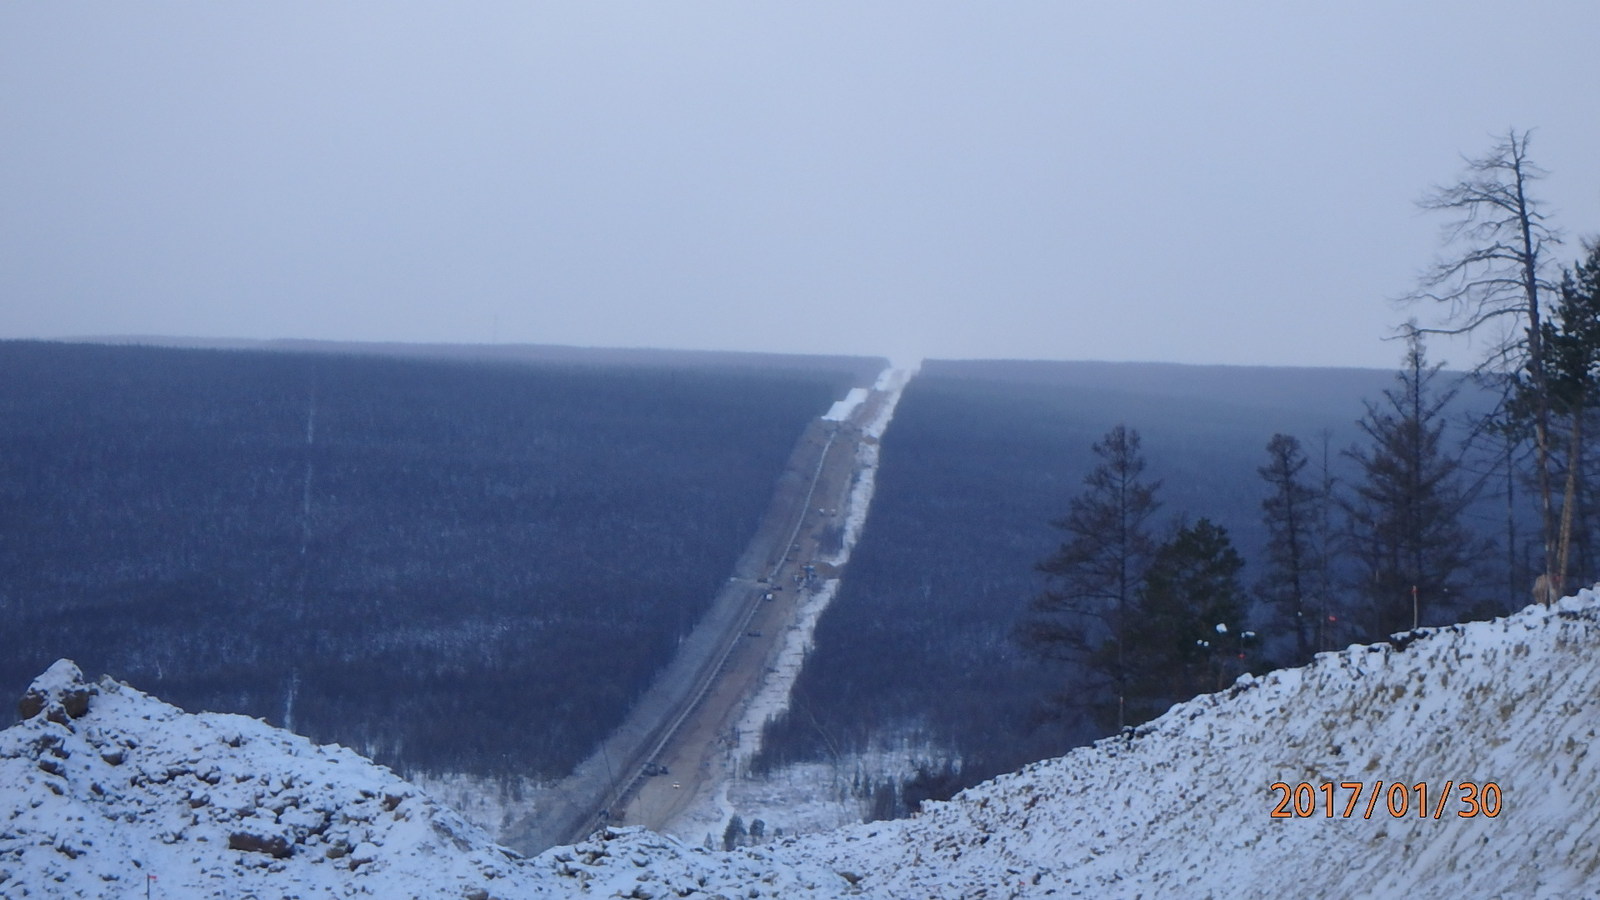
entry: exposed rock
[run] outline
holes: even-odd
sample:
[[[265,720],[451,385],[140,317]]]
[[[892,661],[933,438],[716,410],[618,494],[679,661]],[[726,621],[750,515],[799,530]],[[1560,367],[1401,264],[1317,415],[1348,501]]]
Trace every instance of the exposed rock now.
[[[42,712],[45,705],[45,697],[30,690],[23,694],[18,704],[18,714],[20,719],[25,720],[30,719]]]
[[[19,717],[26,721],[43,713],[51,721],[65,724],[71,719],[79,718],[87,713],[91,699],[98,691],[97,686],[85,682],[81,671],[71,660],[61,659],[52,665],[31,684],[18,703]]]
[[[284,837],[277,835],[268,837],[246,832],[235,832],[229,835],[228,847],[234,850],[263,853],[279,859],[288,858],[292,853],[292,848]]]

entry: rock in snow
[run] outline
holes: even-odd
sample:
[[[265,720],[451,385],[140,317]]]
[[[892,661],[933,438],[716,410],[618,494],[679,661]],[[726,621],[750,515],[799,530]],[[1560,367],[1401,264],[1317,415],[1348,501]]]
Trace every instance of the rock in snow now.
[[[1549,609],[1536,606],[1504,619],[1422,631],[1336,653],[1184,703],[1137,730],[975,787],[908,820],[858,826],[731,853],[709,852],[639,829],[608,830],[585,842],[522,860],[390,772],[339,746],[319,746],[246,717],[183,712],[106,677],[91,684],[66,660],[36,679],[18,708],[25,719],[0,734],[0,897],[127,897],[251,897],[514,898],[1003,897],[1600,897],[1600,756],[1588,752],[1600,729],[1600,598],[1586,591]]]

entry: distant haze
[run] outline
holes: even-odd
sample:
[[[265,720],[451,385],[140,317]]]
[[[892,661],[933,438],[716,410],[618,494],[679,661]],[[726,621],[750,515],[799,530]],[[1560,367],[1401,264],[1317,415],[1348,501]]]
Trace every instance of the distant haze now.
[[[904,2],[495,3],[3,4],[0,17],[0,337],[156,334],[197,337],[541,343],[945,357],[1039,358],[1394,367],[1402,348],[1382,339],[1410,313],[1391,305],[1435,254],[1439,222],[1413,207],[1428,185],[1449,181],[1509,127],[1533,128],[1532,157],[1553,174],[1535,189],[1573,238],[1558,257],[1576,258],[1578,237],[1600,232],[1599,8],[1590,0],[1267,3]],[[1478,354],[1461,343],[1433,354],[1459,367]]]

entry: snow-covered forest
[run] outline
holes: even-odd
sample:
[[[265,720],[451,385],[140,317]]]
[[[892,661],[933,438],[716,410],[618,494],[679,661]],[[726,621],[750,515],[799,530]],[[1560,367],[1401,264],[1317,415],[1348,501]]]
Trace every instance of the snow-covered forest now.
[[[710,356],[696,364],[475,362],[366,356],[8,342],[0,345],[0,605],[7,626],[0,689],[15,695],[40,668],[59,656],[146,686],[187,707],[256,715],[324,741],[338,741],[405,770],[535,778],[562,774],[615,724],[698,618],[744,546],[799,431],[859,379],[876,373],[874,361],[822,360],[791,370],[742,368]]]

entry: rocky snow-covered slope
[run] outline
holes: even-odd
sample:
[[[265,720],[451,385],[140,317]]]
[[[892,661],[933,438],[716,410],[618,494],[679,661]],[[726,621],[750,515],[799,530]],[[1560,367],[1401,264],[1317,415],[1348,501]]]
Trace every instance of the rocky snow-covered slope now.
[[[22,703],[23,721],[0,734],[0,897],[135,897],[149,884],[152,897],[538,898],[543,897],[1287,897],[1600,897],[1600,755],[1588,751],[1600,731],[1600,598],[1586,591],[1549,609],[1533,607],[1507,619],[1418,632],[1387,643],[1320,655],[1311,666],[1272,674],[1178,706],[1132,736],[1110,739],[972,789],[910,820],[859,826],[729,854],[692,849],[673,839],[628,828],[521,860],[397,777],[340,747],[321,747],[242,716],[185,713],[109,679],[89,684],[64,660],[41,676]],[[1313,815],[1275,819],[1276,782],[1363,785],[1354,813],[1345,817],[1350,788],[1337,788],[1332,816],[1319,790]],[[1459,784],[1498,785],[1498,815],[1471,815]],[[1406,815],[1391,816],[1389,785],[1405,784]],[[1416,784],[1427,783],[1429,815],[1418,817]],[[1381,779],[1384,793],[1368,818],[1367,801]]]
[[[409,884],[426,884],[439,890],[436,896],[485,897],[503,885],[527,880],[515,862],[475,834],[457,815],[430,802],[398,777],[341,747],[321,747],[247,717],[210,714],[190,715],[109,679],[87,684],[74,664],[60,660],[35,682],[20,706],[26,720],[0,735],[0,890],[5,897],[143,897],[149,878],[151,897],[334,896],[357,892],[390,897],[412,896]]]

